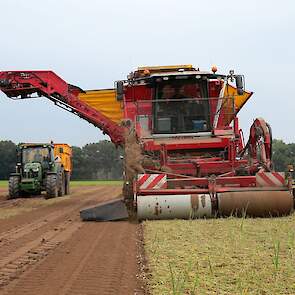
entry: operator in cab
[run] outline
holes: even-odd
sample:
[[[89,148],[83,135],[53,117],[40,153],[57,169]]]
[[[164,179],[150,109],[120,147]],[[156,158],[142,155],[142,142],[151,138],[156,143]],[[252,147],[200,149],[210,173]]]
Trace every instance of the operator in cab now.
[[[191,133],[203,131],[207,131],[207,126],[208,116],[206,117],[208,113],[208,108],[204,108],[204,104],[208,104],[208,100],[203,100],[200,86],[196,83],[183,83],[183,81],[174,81],[160,86],[157,99],[159,100],[156,105],[156,133]]]

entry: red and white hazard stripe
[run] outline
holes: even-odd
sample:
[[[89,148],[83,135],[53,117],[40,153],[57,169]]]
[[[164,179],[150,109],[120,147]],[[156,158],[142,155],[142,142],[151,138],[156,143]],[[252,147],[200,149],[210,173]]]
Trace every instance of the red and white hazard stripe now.
[[[279,187],[286,186],[285,175],[285,173],[283,172],[260,172],[256,174],[256,182],[257,186],[262,187]]]
[[[167,188],[167,178],[166,174],[139,174],[138,177],[137,184],[138,182],[139,189],[158,189]]]

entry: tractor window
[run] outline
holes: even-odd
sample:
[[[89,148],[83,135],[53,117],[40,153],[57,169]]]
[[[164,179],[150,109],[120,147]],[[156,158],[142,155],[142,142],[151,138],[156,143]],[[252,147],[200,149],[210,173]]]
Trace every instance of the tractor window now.
[[[49,158],[50,160],[50,156],[48,148],[40,147],[29,147],[22,150],[22,160],[23,164],[27,163],[36,162],[42,163],[48,161]]]
[[[207,80],[173,80],[171,81],[159,83],[156,88],[155,98],[153,107],[154,121],[154,133],[191,133],[209,131],[210,129],[209,104],[207,92]]]

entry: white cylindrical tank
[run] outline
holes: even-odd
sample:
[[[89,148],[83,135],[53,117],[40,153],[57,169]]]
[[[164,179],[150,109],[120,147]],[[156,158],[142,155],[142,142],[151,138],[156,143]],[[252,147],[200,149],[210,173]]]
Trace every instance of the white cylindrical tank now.
[[[139,220],[150,219],[191,219],[208,217],[212,217],[212,206],[211,199],[209,194],[181,194],[176,195],[157,195],[137,196],[137,215]]]

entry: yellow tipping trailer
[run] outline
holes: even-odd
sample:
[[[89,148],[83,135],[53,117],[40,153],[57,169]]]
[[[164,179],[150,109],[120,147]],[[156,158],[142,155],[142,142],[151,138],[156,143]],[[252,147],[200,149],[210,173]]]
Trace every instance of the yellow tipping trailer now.
[[[69,194],[70,192],[70,179],[72,171],[72,148],[68,144],[60,143],[54,143],[54,154],[55,158],[59,158],[64,171],[64,180],[65,190],[65,194]]]
[[[54,143],[54,153],[55,157],[60,157],[62,165],[63,165],[64,169],[64,171],[71,173],[72,169],[72,160],[71,162],[72,154],[72,147],[67,144]]]

